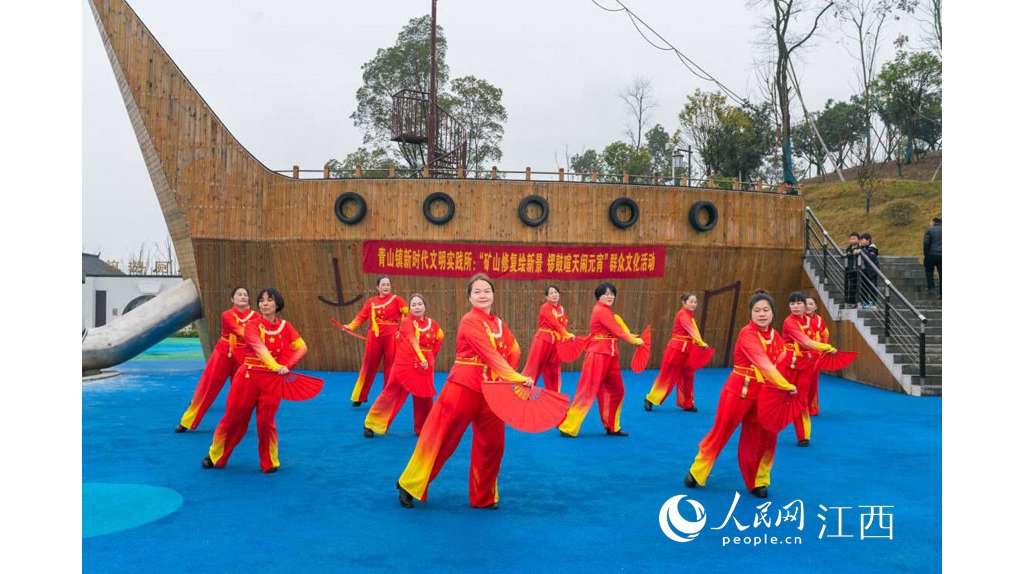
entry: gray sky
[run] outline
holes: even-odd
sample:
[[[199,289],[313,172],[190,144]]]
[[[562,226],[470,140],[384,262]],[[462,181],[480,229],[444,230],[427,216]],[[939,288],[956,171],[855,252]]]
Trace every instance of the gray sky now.
[[[374,2],[235,0],[134,0],[129,2],[165,49],[242,145],[271,169],[320,169],[328,158],[342,158],[362,144],[361,135],[349,119],[361,81],[361,65],[374,57],[377,49],[393,45],[399,31],[410,19],[430,13],[430,0]],[[492,2],[438,0],[438,20],[447,38],[450,78],[474,74],[501,88],[508,115],[499,169],[557,171],[571,155],[625,138],[628,111],[618,95],[636,76],[650,79],[658,105],[652,117],[671,133],[678,127],[677,115],[693,90],[714,91],[717,86],[692,74],[671,52],[660,51],[644,40],[625,12],[608,12],[590,0]],[[88,4],[82,1],[82,248],[108,259],[125,260],[142,246],[166,245],[168,233]],[[766,57],[758,24],[766,7],[751,8],[742,0],[699,1],[623,0],[624,4],[685,55],[735,93],[762,101],[760,82]],[[847,101],[857,85],[857,61],[843,45],[836,20],[830,17],[813,45],[803,48],[796,67],[809,110],[820,110],[828,98]],[[891,39],[902,30],[920,47],[919,25],[906,19],[888,24],[879,62],[892,57]],[[600,0],[601,7],[620,8],[616,0]],[[793,108],[795,121],[802,119],[798,106]]]

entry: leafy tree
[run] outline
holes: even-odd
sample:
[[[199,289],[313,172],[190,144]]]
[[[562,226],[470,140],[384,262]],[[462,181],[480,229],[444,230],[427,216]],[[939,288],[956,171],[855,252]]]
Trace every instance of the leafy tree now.
[[[503,155],[499,145],[504,135],[503,123],[507,121],[507,112],[501,102],[503,91],[485,80],[470,76],[453,79],[450,93],[438,99],[444,105],[468,132],[468,151],[467,168],[471,170],[484,170],[491,164],[500,161]]]
[[[861,140],[867,128],[866,119],[860,106],[845,102],[835,102],[830,98],[826,103],[824,109],[818,117],[816,124],[830,152],[834,155],[840,167],[845,167],[847,158],[851,155],[857,142]]]
[[[600,154],[596,151],[592,149],[588,149],[581,153],[573,155],[569,162],[571,172],[580,174],[581,181],[585,181],[591,172],[603,173],[605,170]]]
[[[378,147],[369,150],[364,146],[351,153],[342,161],[331,159],[325,164],[331,178],[353,178],[357,165],[362,169],[362,177],[388,177],[390,173],[390,167],[395,164],[395,160],[391,157],[386,149]]]
[[[936,110],[941,110],[942,72],[942,62],[933,54],[925,52],[912,54],[900,50],[893,60],[884,65],[873,84],[876,95],[879,115],[886,124],[893,127],[905,141],[906,149],[904,156],[906,164],[911,162],[915,139],[922,135],[921,122],[927,119],[931,120],[941,127],[940,118],[929,118],[926,114],[926,109],[936,114]],[[937,134],[929,132],[929,138],[936,142],[941,138],[941,132]]]
[[[646,149],[642,148],[638,151],[628,144],[619,140],[608,145],[602,153],[602,160],[608,171],[606,181],[621,181],[621,174],[627,173],[631,176],[637,176],[641,178],[650,175],[651,156]]]
[[[687,102],[679,115],[680,129],[693,144],[704,170],[705,177],[712,175],[708,164],[710,141],[713,136],[713,132],[720,122],[720,117],[725,106],[725,96],[719,92],[703,92],[698,88],[695,92],[687,97]]]
[[[666,181],[671,178],[672,168],[672,152],[675,143],[672,138],[660,124],[656,124],[654,127],[647,131],[644,137],[645,143],[645,148],[651,158],[649,173],[659,173],[659,181],[664,181],[669,184],[674,183]]]
[[[765,103],[759,108],[749,105],[741,107],[727,106],[721,112],[719,124],[713,132],[710,145],[708,161],[713,173],[748,181],[756,179],[762,161],[769,153],[773,146],[773,130],[769,120],[769,104]]]
[[[429,15],[412,19],[402,28],[394,45],[387,48],[378,49],[374,58],[362,65],[363,86],[356,91],[357,108],[350,117],[356,127],[363,131],[363,143],[383,147],[389,144],[391,136],[392,95],[403,89],[409,89],[429,92],[430,76],[430,47],[431,19]],[[447,43],[442,27],[438,26],[436,34],[436,83],[439,94],[448,81],[449,69],[445,61]],[[408,167],[416,167],[418,163],[416,159],[417,145],[399,144],[399,152]]]
[[[807,162],[809,166],[814,167],[818,175],[824,174],[826,157],[818,138],[807,121],[794,125],[791,132],[792,150],[795,157]],[[821,112],[810,112],[810,120],[816,123]]]

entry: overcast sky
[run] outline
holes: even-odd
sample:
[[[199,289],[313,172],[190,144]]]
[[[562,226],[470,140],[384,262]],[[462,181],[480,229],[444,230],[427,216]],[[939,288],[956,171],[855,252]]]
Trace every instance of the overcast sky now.
[[[429,0],[373,2],[234,0],[134,0],[129,2],[179,67],[243,146],[271,169],[320,169],[329,158],[342,159],[363,143],[350,118],[361,81],[361,65],[373,58],[378,49],[393,45],[401,28],[411,19],[431,12]],[[554,171],[567,165],[566,157],[590,148],[599,149],[625,136],[629,112],[618,94],[637,77],[650,79],[658,104],[652,118],[673,133],[687,95],[718,88],[689,71],[672,53],[656,49],[642,37],[625,13],[604,10],[621,8],[615,0],[520,0],[513,2],[438,0],[438,21],[447,39],[450,78],[474,74],[502,89],[507,118],[500,169]],[[124,260],[143,245],[166,244],[168,233],[88,4],[82,1],[82,249],[109,259]],[[763,99],[760,86],[766,55],[759,24],[766,7],[751,8],[742,0],[696,1],[626,0],[622,3],[700,67],[736,93],[756,101]],[[857,62],[844,45],[835,18],[829,18],[814,44],[801,49],[796,68],[809,109],[820,110],[827,99],[846,100],[855,92]],[[884,35],[881,62],[895,53],[890,41],[904,31],[921,47],[919,25],[904,18],[903,22],[892,21]],[[801,119],[799,108],[793,107],[795,122]]]

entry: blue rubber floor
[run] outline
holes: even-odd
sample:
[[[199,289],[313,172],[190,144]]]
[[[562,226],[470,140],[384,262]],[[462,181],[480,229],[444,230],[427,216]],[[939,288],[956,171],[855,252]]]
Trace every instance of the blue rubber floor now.
[[[227,386],[195,432],[173,433],[205,364],[194,340],[168,340],[117,368],[121,375],[82,386],[82,572],[111,573],[490,571],[499,572],[649,572],[685,570],[716,572],[939,572],[942,566],[942,399],[905,397],[829,376],[821,376],[821,415],[813,419],[811,447],[798,449],[792,425],[780,433],[769,499],[757,499],[745,492],[735,459],[738,430],[718,460],[704,489],[686,489],[682,482],[701,439],[711,427],[726,369],[699,370],[696,381],[697,413],[682,412],[671,399],[648,414],[641,405],[657,372],[627,373],[621,424],[630,437],[606,437],[594,406],[576,440],[561,438],[556,430],[534,435],[507,429],[505,454],[499,480],[500,510],[478,510],[468,506],[469,432],[432,486],[429,501],[410,510],[399,507],[395,485],[415,445],[410,404],[398,415],[388,435],[369,440],[361,436],[368,405],[353,409],[348,398],[357,374],[310,372],[327,380],[322,394],[306,403],[283,402],[277,416],[281,467],[277,474],[262,475],[257,462],[255,420],[224,471],[200,468],[225,405]],[[579,373],[564,374],[563,392],[573,393]],[[379,373],[370,399],[382,388]]]

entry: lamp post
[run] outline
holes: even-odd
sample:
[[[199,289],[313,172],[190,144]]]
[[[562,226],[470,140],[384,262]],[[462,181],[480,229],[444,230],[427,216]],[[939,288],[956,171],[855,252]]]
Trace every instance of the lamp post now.
[[[687,158],[687,186],[689,186],[689,178],[691,171],[691,165],[692,149],[689,143],[685,150],[679,147],[675,147],[672,153],[673,181],[675,178],[675,170],[677,162],[686,154]]]

